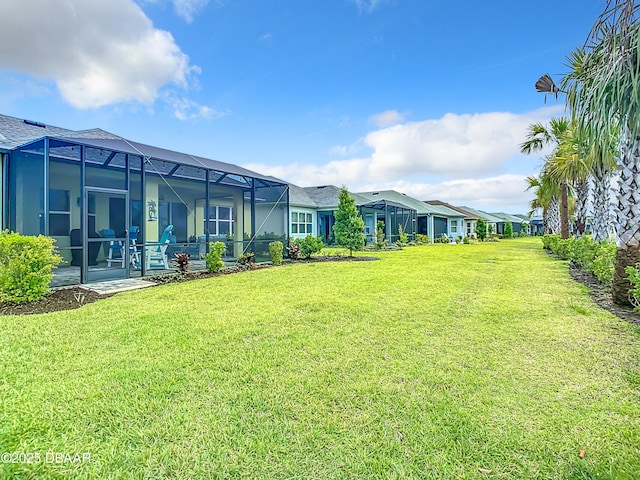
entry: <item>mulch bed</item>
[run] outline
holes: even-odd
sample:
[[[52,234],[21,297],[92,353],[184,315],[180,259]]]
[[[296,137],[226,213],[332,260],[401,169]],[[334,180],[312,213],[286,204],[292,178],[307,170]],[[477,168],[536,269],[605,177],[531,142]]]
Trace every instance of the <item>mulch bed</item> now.
[[[569,272],[572,278],[588,287],[590,295],[594,302],[603,309],[608,311],[617,316],[633,324],[640,326],[640,313],[635,311],[632,306],[624,306],[618,305],[613,302],[609,288],[602,284],[593,273],[582,270],[570,264],[569,267]]]
[[[22,304],[0,303],[0,315],[24,315],[45,313],[68,310],[78,308],[86,304],[112,296],[100,294],[77,287],[71,287],[53,290],[43,299]],[[170,274],[154,276],[143,278],[157,284],[157,285],[182,282],[237,273],[250,270],[274,267],[270,262],[252,264],[251,267],[239,265],[225,268],[216,273],[209,273],[205,271],[189,272],[184,276],[177,274]],[[375,261],[379,258],[366,256],[358,257],[351,257],[334,255],[313,257],[309,259],[292,260],[284,260],[282,265],[289,265],[295,263],[308,263],[338,261]]]

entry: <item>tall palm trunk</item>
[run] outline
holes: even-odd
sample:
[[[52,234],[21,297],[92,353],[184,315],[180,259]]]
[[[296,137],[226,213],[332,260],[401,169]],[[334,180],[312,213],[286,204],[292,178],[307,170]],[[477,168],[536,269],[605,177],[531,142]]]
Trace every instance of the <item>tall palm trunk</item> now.
[[[575,214],[576,218],[575,225],[576,223],[576,236],[581,236],[585,233],[586,226],[587,206],[589,194],[589,184],[587,179],[576,182],[574,187],[576,194],[576,210]]]
[[[568,195],[568,186],[566,181],[563,181],[561,185],[561,191],[560,214],[560,230],[561,238],[566,240],[570,236],[569,232]]]
[[[619,188],[616,205],[616,217],[617,249],[614,276],[612,287],[612,296],[615,303],[620,304],[629,304],[628,293],[631,287],[625,271],[625,267],[634,265],[640,261],[640,137],[630,138],[627,134],[621,143],[619,164],[620,168],[619,179]]]
[[[592,234],[594,242],[599,242],[603,240],[609,240],[610,235],[611,215],[610,189],[611,173],[600,166],[593,170],[593,213]]]
[[[547,227],[546,231],[547,233],[556,234],[560,233],[560,203],[557,198],[553,198],[550,203],[546,213],[547,213],[547,219],[546,223]]]

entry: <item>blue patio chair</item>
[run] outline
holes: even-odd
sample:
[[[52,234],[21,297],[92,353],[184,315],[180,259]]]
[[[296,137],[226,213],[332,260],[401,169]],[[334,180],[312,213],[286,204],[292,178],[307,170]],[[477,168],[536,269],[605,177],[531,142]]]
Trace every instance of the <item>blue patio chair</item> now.
[[[108,267],[112,267],[112,263],[119,263],[122,268],[125,267],[124,263],[123,246],[121,241],[111,240],[109,243],[108,250],[106,253],[106,259]],[[100,231],[102,238],[108,239],[112,238],[116,238],[115,230],[111,229],[104,229]]]
[[[169,262],[167,254],[167,248],[169,244],[173,230],[173,225],[168,225],[164,230],[158,244],[149,246],[145,249],[145,262],[147,270],[154,269],[169,269]]]

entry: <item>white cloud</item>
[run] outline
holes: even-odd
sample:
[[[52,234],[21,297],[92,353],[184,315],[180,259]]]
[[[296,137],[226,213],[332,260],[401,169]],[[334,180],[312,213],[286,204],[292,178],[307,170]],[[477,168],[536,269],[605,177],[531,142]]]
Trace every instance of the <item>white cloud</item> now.
[[[200,118],[209,120],[222,118],[231,114],[230,110],[220,111],[207,106],[201,105],[196,102],[184,97],[178,97],[167,95],[165,98],[166,103],[173,109],[173,115],[178,119],[183,121],[188,120],[200,119]]]
[[[210,0],[173,0],[174,7],[176,14],[184,19],[187,23],[191,23],[193,21],[195,14],[205,8],[208,4]]]
[[[191,76],[200,70],[190,65],[188,56],[182,52],[169,32],[156,29],[137,4],[130,0],[67,0],[56,3],[56,20],[42,13],[50,10],[50,0],[28,0],[19,2],[0,2],[0,16],[3,20],[3,27],[0,31],[0,56],[3,68],[28,74],[43,80],[53,80],[65,101],[77,108],[95,108],[119,102],[138,102],[150,106],[157,98],[159,89],[168,84],[188,88]]]
[[[372,132],[348,146],[335,146],[330,149],[331,154],[344,155],[362,151],[363,142],[370,150],[370,155],[330,161],[320,165],[299,163],[287,165],[248,164],[247,168],[287,180],[301,186],[329,184],[340,185],[345,184],[353,191],[363,191],[381,189],[395,189],[420,199],[440,199],[454,204],[520,212],[528,211],[528,203],[534,194],[525,191],[524,175],[507,174],[507,163],[520,156],[519,145],[525,140],[526,130],[531,123],[548,120],[552,115],[559,113],[562,107],[553,106],[521,114],[498,112],[467,115],[448,114],[439,119],[407,123]]]
[[[395,110],[388,110],[383,112],[376,114],[370,117],[369,122],[370,123],[380,128],[384,128],[399,124],[403,122],[405,118],[403,114],[400,113]]]
[[[454,178],[468,178],[469,176],[493,174],[502,172],[504,163],[519,152],[519,144],[524,141],[527,126],[532,123],[548,116],[547,109],[543,109],[523,114],[500,112],[461,115],[447,114],[440,119],[406,123],[369,133],[365,138],[365,142],[373,151],[367,174],[374,179],[396,179],[406,175],[427,174],[445,175]]]
[[[362,12],[371,13],[378,5],[385,0],[353,0],[359,11]]]

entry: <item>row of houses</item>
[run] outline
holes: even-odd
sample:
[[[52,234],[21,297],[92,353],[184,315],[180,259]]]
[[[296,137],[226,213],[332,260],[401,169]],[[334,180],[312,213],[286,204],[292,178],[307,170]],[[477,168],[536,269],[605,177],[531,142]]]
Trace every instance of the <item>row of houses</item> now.
[[[54,237],[70,273],[70,283],[83,283],[148,274],[154,270],[168,268],[169,253],[185,252],[200,259],[211,240],[226,241],[228,255],[234,259],[247,250],[265,252],[267,243],[276,239],[298,238],[311,234],[331,243],[339,190],[336,186],[301,187],[230,164],[135,142],[99,129],[76,131],[0,114],[0,219],[2,228],[28,235],[44,234]],[[497,234],[503,232],[506,222],[511,221],[517,233],[523,219],[500,213],[489,214],[466,207],[457,207],[436,201],[423,202],[396,191],[353,192],[364,222],[367,241],[374,241],[378,221],[384,224],[386,240],[393,242],[398,238],[400,226],[411,240],[419,234],[428,236],[431,241],[444,235],[453,239],[474,234],[478,219],[484,219]]]
[[[525,233],[529,234],[529,217],[522,215],[513,215],[501,212],[490,213],[464,206],[454,206],[442,201],[421,201],[403,193],[392,190],[351,193],[365,223],[365,236],[368,243],[375,240],[376,225],[380,222],[384,223],[385,238],[391,242],[398,240],[399,226],[412,240],[418,235],[427,236],[432,243],[444,235],[454,242],[458,237],[475,236],[478,220],[483,220],[490,231],[499,234],[505,234],[506,223],[511,223],[513,232],[518,234],[526,227]],[[291,222],[290,237],[300,238],[310,234],[321,237],[325,243],[332,243],[333,214],[338,207],[339,188],[331,185],[304,187],[289,184],[289,203]]]

